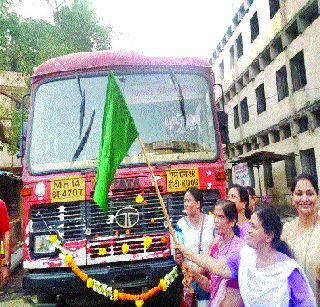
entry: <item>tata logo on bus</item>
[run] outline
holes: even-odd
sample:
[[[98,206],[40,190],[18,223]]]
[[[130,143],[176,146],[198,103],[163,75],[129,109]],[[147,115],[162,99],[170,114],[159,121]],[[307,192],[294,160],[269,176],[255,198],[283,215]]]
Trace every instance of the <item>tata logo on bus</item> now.
[[[140,183],[138,178],[124,178],[120,179],[115,179],[113,182],[113,189],[116,190],[129,190],[136,189],[140,188]]]
[[[124,228],[131,228],[135,226],[138,223],[139,219],[139,211],[136,209],[130,206],[127,206],[123,208],[119,210],[118,210],[115,216],[115,220],[118,226]]]

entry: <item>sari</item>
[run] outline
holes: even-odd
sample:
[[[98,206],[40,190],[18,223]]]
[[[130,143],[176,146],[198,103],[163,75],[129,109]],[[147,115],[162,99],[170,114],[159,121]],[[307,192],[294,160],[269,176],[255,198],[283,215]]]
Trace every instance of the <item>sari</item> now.
[[[226,289],[229,285],[229,287],[237,289],[238,285],[237,280],[233,279],[227,279],[217,275],[210,274],[211,283],[210,290],[210,307],[217,307],[221,304],[225,297]],[[211,256],[216,259],[223,258],[227,258],[234,254],[238,254],[245,242],[240,238],[234,235],[222,248],[219,249],[219,241],[213,245],[210,255]]]

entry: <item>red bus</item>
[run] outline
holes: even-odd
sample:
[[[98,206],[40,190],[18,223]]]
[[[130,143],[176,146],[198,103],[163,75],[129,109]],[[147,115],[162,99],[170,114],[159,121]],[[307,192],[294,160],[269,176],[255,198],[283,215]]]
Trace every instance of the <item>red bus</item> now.
[[[104,104],[109,71],[113,70],[145,146],[154,169],[155,175],[173,224],[182,216],[184,190],[195,185],[204,191],[204,207],[207,212],[212,208],[217,199],[224,198],[226,190],[224,164],[218,120],[218,113],[214,102],[213,79],[209,62],[198,58],[150,57],[139,54],[104,51],[101,52],[77,53],[51,59],[35,69],[32,79],[31,100],[25,154],[23,160],[23,185],[24,227],[23,264],[26,271],[23,280],[24,291],[28,294],[38,295],[40,301],[55,300],[57,295],[85,293],[85,287],[62,261],[58,251],[49,244],[49,234],[57,234],[67,252],[72,254],[78,266],[97,279],[120,289],[145,289],[154,285],[174,267],[173,251],[168,229],[138,141],[133,144],[117,172],[109,193],[109,210],[107,217],[92,200],[96,172]],[[143,247],[143,240],[146,235],[152,237],[152,245],[146,251]],[[120,248],[124,242],[128,244],[129,250],[125,255]],[[135,202],[137,195],[142,195],[143,202]],[[103,248],[107,253],[99,253]]]

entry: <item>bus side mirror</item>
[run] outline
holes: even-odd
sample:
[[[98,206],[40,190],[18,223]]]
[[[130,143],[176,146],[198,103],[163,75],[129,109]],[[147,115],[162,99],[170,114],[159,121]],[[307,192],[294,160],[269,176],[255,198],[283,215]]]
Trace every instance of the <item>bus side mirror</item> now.
[[[19,146],[19,151],[17,155],[17,158],[23,158],[25,150],[26,142],[26,134],[27,126],[27,122],[23,122],[21,132]]]
[[[30,93],[24,95],[21,102],[20,107],[20,115],[21,125],[20,136],[19,149],[19,153],[17,154],[17,158],[21,158],[22,159],[24,155],[26,143],[26,139],[27,123],[24,119],[25,119],[25,115],[27,111],[27,106],[26,101],[29,96],[30,98]]]
[[[222,111],[218,111],[219,128],[222,142],[223,144],[227,144],[229,143],[229,139],[228,122],[228,116],[226,112]]]

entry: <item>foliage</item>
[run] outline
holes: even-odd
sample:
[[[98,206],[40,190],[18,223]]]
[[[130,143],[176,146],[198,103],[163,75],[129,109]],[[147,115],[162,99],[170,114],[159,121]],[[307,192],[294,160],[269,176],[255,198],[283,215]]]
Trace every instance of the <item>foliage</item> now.
[[[5,134],[7,149],[9,154],[13,155],[18,152],[19,148],[20,139],[21,125],[21,115],[20,110],[14,107],[5,107],[2,105],[0,105],[0,119],[8,123],[5,126],[4,134]],[[25,111],[23,115],[24,121],[27,117],[27,113]],[[3,145],[1,144],[0,149],[2,150],[3,149]]]
[[[10,70],[23,72],[28,75],[32,73],[33,67],[37,66],[46,60],[50,58],[75,52],[110,49],[110,37],[111,28],[101,25],[94,11],[90,0],[74,0],[71,6],[67,6],[66,1],[61,1],[58,5],[57,1],[54,1],[55,6],[52,12],[54,23],[53,25],[43,20],[23,19],[15,13],[10,10],[11,0],[0,0],[0,33],[0,70]],[[50,0],[42,0],[45,2],[50,4]]]
[[[16,71],[21,72],[28,76],[32,74],[33,68],[51,58],[75,52],[110,49],[110,36],[111,28],[103,26],[98,19],[93,9],[91,0],[75,0],[68,6],[67,0],[40,0],[47,5],[51,5],[52,9],[52,16],[53,24],[43,20],[28,19],[24,19],[12,11],[13,0],[0,0],[0,71]],[[18,110],[11,108],[5,108],[0,106],[0,118],[8,118],[11,123],[10,128],[7,129],[8,144],[10,152],[16,152],[20,131],[20,116]]]

